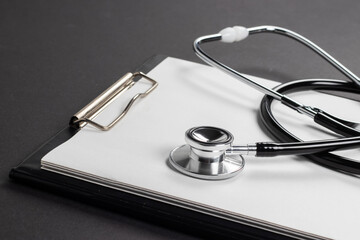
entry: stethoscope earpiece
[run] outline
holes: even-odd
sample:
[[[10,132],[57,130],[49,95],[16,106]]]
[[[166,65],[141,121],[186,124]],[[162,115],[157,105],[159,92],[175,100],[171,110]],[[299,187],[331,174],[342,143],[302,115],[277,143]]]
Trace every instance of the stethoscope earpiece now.
[[[239,155],[226,154],[226,150],[230,149],[234,139],[232,134],[226,130],[214,127],[204,126],[192,128],[186,131],[185,136],[186,145],[178,147],[171,151],[169,159],[170,164],[177,170],[182,173],[189,176],[201,179],[212,180],[220,180],[232,177],[238,173],[243,169],[245,162],[243,157]]]

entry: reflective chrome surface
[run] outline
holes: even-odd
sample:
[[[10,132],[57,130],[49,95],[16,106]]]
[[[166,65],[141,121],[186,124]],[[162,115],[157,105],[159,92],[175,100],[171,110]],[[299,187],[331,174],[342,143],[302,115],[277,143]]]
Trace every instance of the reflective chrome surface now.
[[[219,161],[211,162],[201,161],[197,158],[191,155],[192,151],[190,145],[184,145],[174,149],[170,154],[169,161],[171,165],[178,171],[186,175],[197,178],[201,179],[210,180],[220,180],[230,178],[235,175],[243,169],[245,162],[241,155],[229,156],[222,154],[223,157],[219,158]]]
[[[243,169],[245,163],[243,157],[238,154],[233,154],[227,155],[226,150],[232,149],[233,136],[231,133],[223,129],[213,127],[203,126],[201,127],[195,127],[188,130],[185,134],[185,140],[188,144],[174,149],[170,154],[169,161],[172,166],[181,173],[197,178],[209,180],[217,180],[230,178]]]
[[[228,149],[231,145],[233,141],[233,135],[229,132],[223,129],[207,126],[202,126],[198,127],[195,127],[188,130],[185,134],[185,141],[194,148],[200,149],[206,151],[219,151]]]

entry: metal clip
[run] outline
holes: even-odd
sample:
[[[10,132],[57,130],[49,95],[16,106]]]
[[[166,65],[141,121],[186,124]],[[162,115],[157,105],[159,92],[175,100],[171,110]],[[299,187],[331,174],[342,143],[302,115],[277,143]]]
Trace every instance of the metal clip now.
[[[77,113],[71,118],[70,123],[73,126],[77,128],[83,128],[86,124],[90,124],[99,129],[103,131],[109,130],[126,115],[129,110],[133,104],[137,99],[142,98],[146,96],[156,88],[158,84],[157,82],[141,72],[137,72],[133,74],[129,73],[126,74],[106,90]],[[134,81],[134,78],[138,76],[142,77],[151,82],[152,86],[145,92],[136,94],[129,102],[121,114],[108,125],[104,126],[100,124],[93,121],[93,119],[122,93],[130,88],[138,81]]]

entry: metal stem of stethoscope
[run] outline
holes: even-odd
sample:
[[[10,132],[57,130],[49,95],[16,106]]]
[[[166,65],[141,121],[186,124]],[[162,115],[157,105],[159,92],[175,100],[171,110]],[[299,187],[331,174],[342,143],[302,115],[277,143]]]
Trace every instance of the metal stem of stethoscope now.
[[[193,46],[196,53],[202,60],[210,65],[215,67],[258,90],[284,103],[290,107],[295,109],[299,112],[313,117],[316,115],[317,111],[310,107],[304,105],[288,97],[262,85],[248,78],[237,71],[218,61],[203,51],[200,47],[201,44],[206,42],[221,41],[223,37],[222,33],[210,35],[201,37],[195,40]],[[314,43],[302,36],[294,32],[287,29],[274,26],[259,26],[246,29],[247,28],[239,27],[243,32],[244,37],[238,40],[228,41],[231,42],[239,41],[247,37],[247,34],[266,33],[275,33],[287,36],[296,40],[313,50],[326,60],[341,72],[349,78],[352,82],[358,86],[360,86],[360,79],[353,73],[330,55]]]
[[[338,61],[321,48],[317,45],[308,39],[292,31],[287,29],[274,26],[260,26],[256,27],[248,28],[249,34],[253,34],[266,32],[273,33],[281,34],[296,40],[301,43],[308,47],[317,53],[331,64],[340,71],[351,80],[351,81],[360,86],[360,80],[357,76]]]

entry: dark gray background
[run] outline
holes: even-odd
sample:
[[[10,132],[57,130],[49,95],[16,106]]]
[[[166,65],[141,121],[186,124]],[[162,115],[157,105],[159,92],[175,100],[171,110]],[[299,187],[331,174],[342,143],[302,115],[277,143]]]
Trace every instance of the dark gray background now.
[[[178,231],[153,222],[95,207],[51,193],[12,182],[8,178],[8,171],[69,122],[69,117],[126,72],[132,70],[153,54],[163,54],[193,61],[199,61],[192,51],[192,42],[196,37],[217,32],[224,27],[236,25],[253,26],[268,24],[285,27],[304,35],[322,47],[353,71],[359,74],[360,51],[359,47],[360,29],[360,3],[356,1],[213,1],[162,1],[158,0],[126,1],[0,1],[0,87],[1,128],[0,171],[0,239],[86,239],[195,239],[199,236]],[[303,78],[344,78],[320,58],[296,43],[274,35],[257,35],[241,44],[207,48],[216,56],[244,72],[281,81]]]

